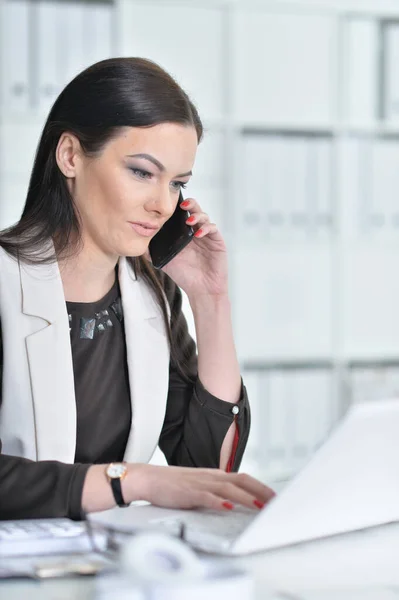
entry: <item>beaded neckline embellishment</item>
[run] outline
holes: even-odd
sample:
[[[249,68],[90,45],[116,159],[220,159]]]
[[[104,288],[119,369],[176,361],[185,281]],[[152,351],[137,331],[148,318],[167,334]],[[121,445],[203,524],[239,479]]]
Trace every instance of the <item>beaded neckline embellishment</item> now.
[[[110,318],[110,309],[121,323],[123,320],[123,311],[121,298],[119,298],[111,304],[108,309],[105,309],[98,312],[92,317],[81,317],[79,325],[79,335],[80,339],[94,339],[95,335],[100,334],[107,330],[112,328],[113,324]],[[73,316],[72,314],[68,314],[70,332],[72,328]]]

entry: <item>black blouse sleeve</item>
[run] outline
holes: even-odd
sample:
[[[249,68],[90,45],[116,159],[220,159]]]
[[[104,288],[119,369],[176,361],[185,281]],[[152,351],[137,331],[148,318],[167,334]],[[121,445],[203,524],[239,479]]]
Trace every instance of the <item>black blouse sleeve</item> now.
[[[237,471],[241,462],[250,431],[250,412],[246,389],[242,383],[240,401],[236,404],[227,402],[214,396],[205,389],[198,377],[196,346],[189,334],[186,320],[182,311],[182,295],[180,289],[165,275],[164,287],[171,310],[171,319],[172,341],[177,346],[186,366],[188,377],[184,376],[171,358],[170,375],[166,414],[160,438],[159,445],[170,465],[210,468],[219,468],[220,454],[223,441],[230,426],[235,418],[238,432],[238,443],[233,450],[231,470]],[[233,407],[238,407],[239,411],[236,417],[232,411]]]
[[[77,519],[82,518],[81,511],[81,494],[86,473],[90,465],[76,464],[66,464],[55,461],[33,461],[26,459],[2,454],[0,441],[0,519],[12,519],[66,517]]]

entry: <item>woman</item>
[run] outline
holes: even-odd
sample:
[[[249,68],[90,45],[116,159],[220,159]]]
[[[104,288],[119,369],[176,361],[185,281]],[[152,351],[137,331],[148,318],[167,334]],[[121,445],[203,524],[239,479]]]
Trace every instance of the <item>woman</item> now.
[[[157,65],[143,59],[121,58],[99,62],[78,75],[59,95],[45,124],[32,171],[25,207],[20,221],[0,235],[0,313],[2,333],[2,402],[0,412],[0,518],[59,517],[81,518],[82,513],[100,510],[142,499],[164,507],[232,509],[235,502],[260,508],[274,492],[250,477],[232,472],[238,469],[249,432],[250,414],[233,343],[227,287],[226,247],[220,234],[194,199],[187,199],[180,208],[191,212],[186,221],[196,229],[195,239],[159,273],[153,269],[148,256],[148,243],[176,209],[180,191],[189,180],[203,129],[196,109],[175,81]],[[181,309],[181,288],[187,293],[194,315],[198,345],[198,358]],[[172,468],[147,464],[158,442]]]

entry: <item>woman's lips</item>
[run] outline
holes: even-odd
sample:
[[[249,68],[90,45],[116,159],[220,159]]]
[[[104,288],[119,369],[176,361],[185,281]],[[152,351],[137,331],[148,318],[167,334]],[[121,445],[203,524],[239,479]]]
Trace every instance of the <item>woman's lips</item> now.
[[[156,226],[148,223],[136,222],[130,222],[130,224],[134,231],[138,234],[144,237],[152,237],[159,229],[160,228]]]

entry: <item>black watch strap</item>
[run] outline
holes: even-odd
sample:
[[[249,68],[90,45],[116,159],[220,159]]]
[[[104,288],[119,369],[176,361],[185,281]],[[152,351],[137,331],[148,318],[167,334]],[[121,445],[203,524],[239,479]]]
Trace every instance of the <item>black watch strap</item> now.
[[[122,492],[121,485],[121,479],[119,478],[114,478],[110,480],[111,486],[116,504],[120,507],[126,507],[130,505],[126,503],[125,503]]]

